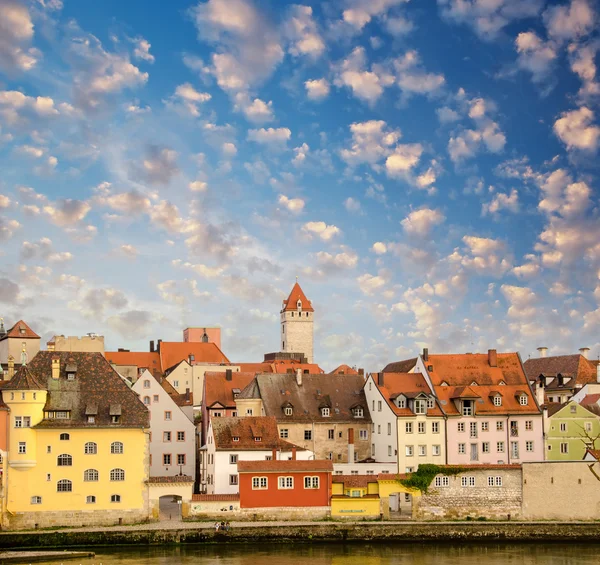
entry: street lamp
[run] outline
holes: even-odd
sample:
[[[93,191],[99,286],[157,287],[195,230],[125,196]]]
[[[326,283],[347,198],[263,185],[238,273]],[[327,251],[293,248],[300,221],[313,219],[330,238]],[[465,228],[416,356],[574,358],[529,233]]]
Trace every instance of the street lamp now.
[[[179,510],[179,520],[182,520],[182,500],[181,498],[177,500],[177,502]]]

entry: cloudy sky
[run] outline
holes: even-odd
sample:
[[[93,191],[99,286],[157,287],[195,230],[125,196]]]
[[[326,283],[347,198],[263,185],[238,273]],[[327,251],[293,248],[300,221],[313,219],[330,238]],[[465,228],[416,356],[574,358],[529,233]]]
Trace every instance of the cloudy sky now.
[[[254,361],[279,347],[278,309],[297,277],[316,309],[315,359],[327,370],[342,362],[377,370],[386,362],[416,354],[424,345],[437,353],[496,349],[521,352],[524,360],[543,344],[555,354],[589,346],[595,359],[600,352],[600,243],[599,194],[600,103],[598,3],[593,0],[552,1],[536,0],[313,0],[299,4],[282,0],[137,1],[0,0],[0,310],[8,325],[23,317],[42,335],[104,333],[109,347],[147,348],[147,339],[178,340],[186,325],[221,325],[224,351],[233,361]]]

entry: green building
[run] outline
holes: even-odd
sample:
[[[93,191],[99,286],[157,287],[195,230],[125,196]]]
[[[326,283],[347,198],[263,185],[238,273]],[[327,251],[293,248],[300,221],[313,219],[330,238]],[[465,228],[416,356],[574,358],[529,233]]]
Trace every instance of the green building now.
[[[570,401],[564,404],[549,405],[547,409],[547,418],[545,422],[545,444],[546,460],[583,460],[587,448],[600,448],[600,410],[596,413],[598,407],[590,405],[585,407],[574,401]]]

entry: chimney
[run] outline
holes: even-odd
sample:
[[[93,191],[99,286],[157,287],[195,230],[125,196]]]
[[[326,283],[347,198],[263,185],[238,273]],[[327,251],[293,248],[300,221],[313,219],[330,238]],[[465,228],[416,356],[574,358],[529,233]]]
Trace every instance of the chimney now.
[[[547,356],[548,348],[546,347],[538,347],[537,349],[540,358],[543,358]]]
[[[489,366],[492,367],[497,367],[497,353],[496,349],[489,349],[488,352],[488,358]]]
[[[428,348],[423,348],[423,354],[422,352],[423,361],[427,362],[429,360],[428,353]]]
[[[272,451],[272,459],[273,461],[277,460],[277,449],[273,448]]]
[[[296,447],[294,447],[293,446],[292,451],[291,459],[295,461],[296,459],[296,455],[297,455],[296,451]]]
[[[61,357],[57,356],[56,357],[52,357],[51,363],[52,379],[58,380],[60,375],[60,358]]]
[[[358,374],[363,377],[364,377],[364,368],[359,368],[358,370]]]
[[[228,381],[232,381],[232,369],[226,369],[225,374],[227,382]]]
[[[384,373],[379,371],[377,379],[377,384],[380,386],[384,386]]]
[[[149,343],[149,350],[150,352],[154,352],[155,350],[155,345],[154,340],[151,340]]]
[[[354,443],[354,430],[355,429],[352,428],[348,429],[348,463],[353,463],[354,461],[355,448]]]
[[[296,371],[296,381],[298,386],[302,386],[302,369],[298,368]]]
[[[579,349],[580,354],[585,358],[588,359],[590,348],[586,347],[583,347]]]
[[[161,347],[162,339],[159,339],[158,341],[157,339],[157,348],[156,350],[159,354],[160,352]]]
[[[8,379],[6,380],[10,380],[13,378],[14,374],[14,358],[11,354],[8,358]]]

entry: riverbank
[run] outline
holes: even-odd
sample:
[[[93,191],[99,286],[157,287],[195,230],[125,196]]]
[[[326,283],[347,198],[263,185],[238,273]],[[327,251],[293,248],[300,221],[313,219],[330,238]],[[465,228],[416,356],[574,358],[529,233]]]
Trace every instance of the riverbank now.
[[[85,559],[95,557],[95,553],[86,551],[9,551],[5,552],[0,552],[0,565],[9,564],[25,564],[34,562],[60,561],[71,559]]]
[[[270,543],[311,542],[419,542],[427,541],[442,542],[450,541],[471,542],[493,541],[528,542],[538,541],[551,542],[563,541],[596,542],[600,539],[600,522],[471,522],[323,522],[233,523],[230,532],[215,531],[213,524],[177,522],[107,528],[79,528],[43,531],[11,532],[0,532],[0,549],[55,548],[130,545],[159,545],[266,542]]]

